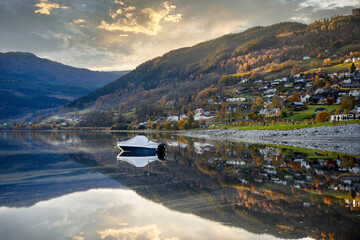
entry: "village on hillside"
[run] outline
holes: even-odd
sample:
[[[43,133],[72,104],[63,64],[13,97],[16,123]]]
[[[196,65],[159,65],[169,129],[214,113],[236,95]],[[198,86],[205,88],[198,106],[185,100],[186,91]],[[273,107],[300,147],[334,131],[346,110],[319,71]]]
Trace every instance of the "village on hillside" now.
[[[136,115],[137,108],[132,109],[127,115],[133,115],[130,119],[116,122],[112,119],[122,116],[117,110],[106,112],[110,119],[106,120],[103,113],[89,115],[85,118],[78,112],[67,114],[63,116],[57,116],[38,122],[19,123],[14,125],[2,124],[1,128],[20,129],[75,129],[83,127],[110,127],[114,130],[152,129],[165,130],[182,130],[198,128],[206,128],[220,126],[264,126],[282,124],[290,125],[351,121],[360,119],[360,72],[357,68],[360,58],[353,57],[343,60],[351,67],[347,70],[329,73],[322,71],[289,75],[270,80],[252,80],[248,78],[240,78],[235,85],[227,87],[222,93],[216,92],[211,92],[211,87],[198,93],[195,99],[204,104],[193,111],[181,112],[174,110],[179,102],[172,100],[163,104],[169,114],[153,118],[139,119]],[[310,56],[304,56],[303,61],[311,60]],[[100,122],[106,125],[100,126],[91,122]]]

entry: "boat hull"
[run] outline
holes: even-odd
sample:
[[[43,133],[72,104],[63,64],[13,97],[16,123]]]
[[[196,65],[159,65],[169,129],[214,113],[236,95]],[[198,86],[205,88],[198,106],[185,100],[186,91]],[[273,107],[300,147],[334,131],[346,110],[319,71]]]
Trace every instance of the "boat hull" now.
[[[120,145],[121,150],[122,150],[126,152],[130,152],[134,155],[139,156],[145,156],[156,155],[157,148],[138,147],[132,146],[122,146]]]

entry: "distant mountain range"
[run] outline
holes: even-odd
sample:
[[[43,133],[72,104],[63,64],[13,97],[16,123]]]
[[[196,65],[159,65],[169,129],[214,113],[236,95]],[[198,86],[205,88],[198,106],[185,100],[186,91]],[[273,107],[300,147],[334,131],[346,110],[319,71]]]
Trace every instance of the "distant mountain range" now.
[[[146,105],[149,110],[149,104],[155,107],[159,105],[161,99],[168,101],[174,100],[179,103],[174,110],[179,111],[185,108],[185,112],[193,109],[188,109],[190,101],[195,106],[194,99],[199,92],[211,86],[221,88],[219,81],[223,75],[236,75],[240,78],[243,76],[254,79],[261,79],[270,72],[275,77],[284,74],[290,74],[297,63],[307,56],[316,59],[320,53],[322,58],[332,56],[333,53],[344,54],[354,51],[360,51],[360,15],[353,14],[348,16],[338,16],[328,19],[317,21],[309,25],[291,22],[281,23],[265,27],[255,27],[240,33],[226,35],[216,39],[198,44],[192,47],[178,49],[144,63],[128,74],[85,96],[66,104],[67,107],[80,109],[85,108],[106,109],[124,107],[121,111],[125,112],[136,107],[140,109],[142,105]],[[296,71],[302,71],[301,67]]]
[[[6,53],[0,53],[0,119],[10,119],[25,116],[29,113],[32,115],[38,111],[42,113],[48,109],[55,108],[60,106],[74,99],[78,98],[91,92],[113,81],[127,73],[127,71],[119,72],[108,72],[92,71],[85,69],[76,68],[38,57],[31,53],[15,52],[10,52]]]

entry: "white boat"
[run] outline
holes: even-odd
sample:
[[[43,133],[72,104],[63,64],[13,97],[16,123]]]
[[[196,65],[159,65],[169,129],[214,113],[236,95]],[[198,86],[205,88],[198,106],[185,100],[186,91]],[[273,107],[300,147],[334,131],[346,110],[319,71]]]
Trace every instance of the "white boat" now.
[[[140,135],[125,141],[117,142],[117,146],[123,151],[127,152],[131,152],[135,155],[139,156],[143,156],[156,155],[156,153],[158,149],[159,144],[150,140],[144,136]]]

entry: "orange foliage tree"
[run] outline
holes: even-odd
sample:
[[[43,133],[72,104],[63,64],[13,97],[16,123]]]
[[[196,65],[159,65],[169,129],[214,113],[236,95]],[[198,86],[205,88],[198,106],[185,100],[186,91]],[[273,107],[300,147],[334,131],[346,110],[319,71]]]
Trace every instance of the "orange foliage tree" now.
[[[330,115],[328,111],[322,111],[318,113],[315,120],[317,121],[315,122],[323,123],[321,122],[326,122],[330,119]]]
[[[290,99],[291,102],[299,102],[300,100],[299,96],[298,96],[297,92],[294,92],[291,98]]]

